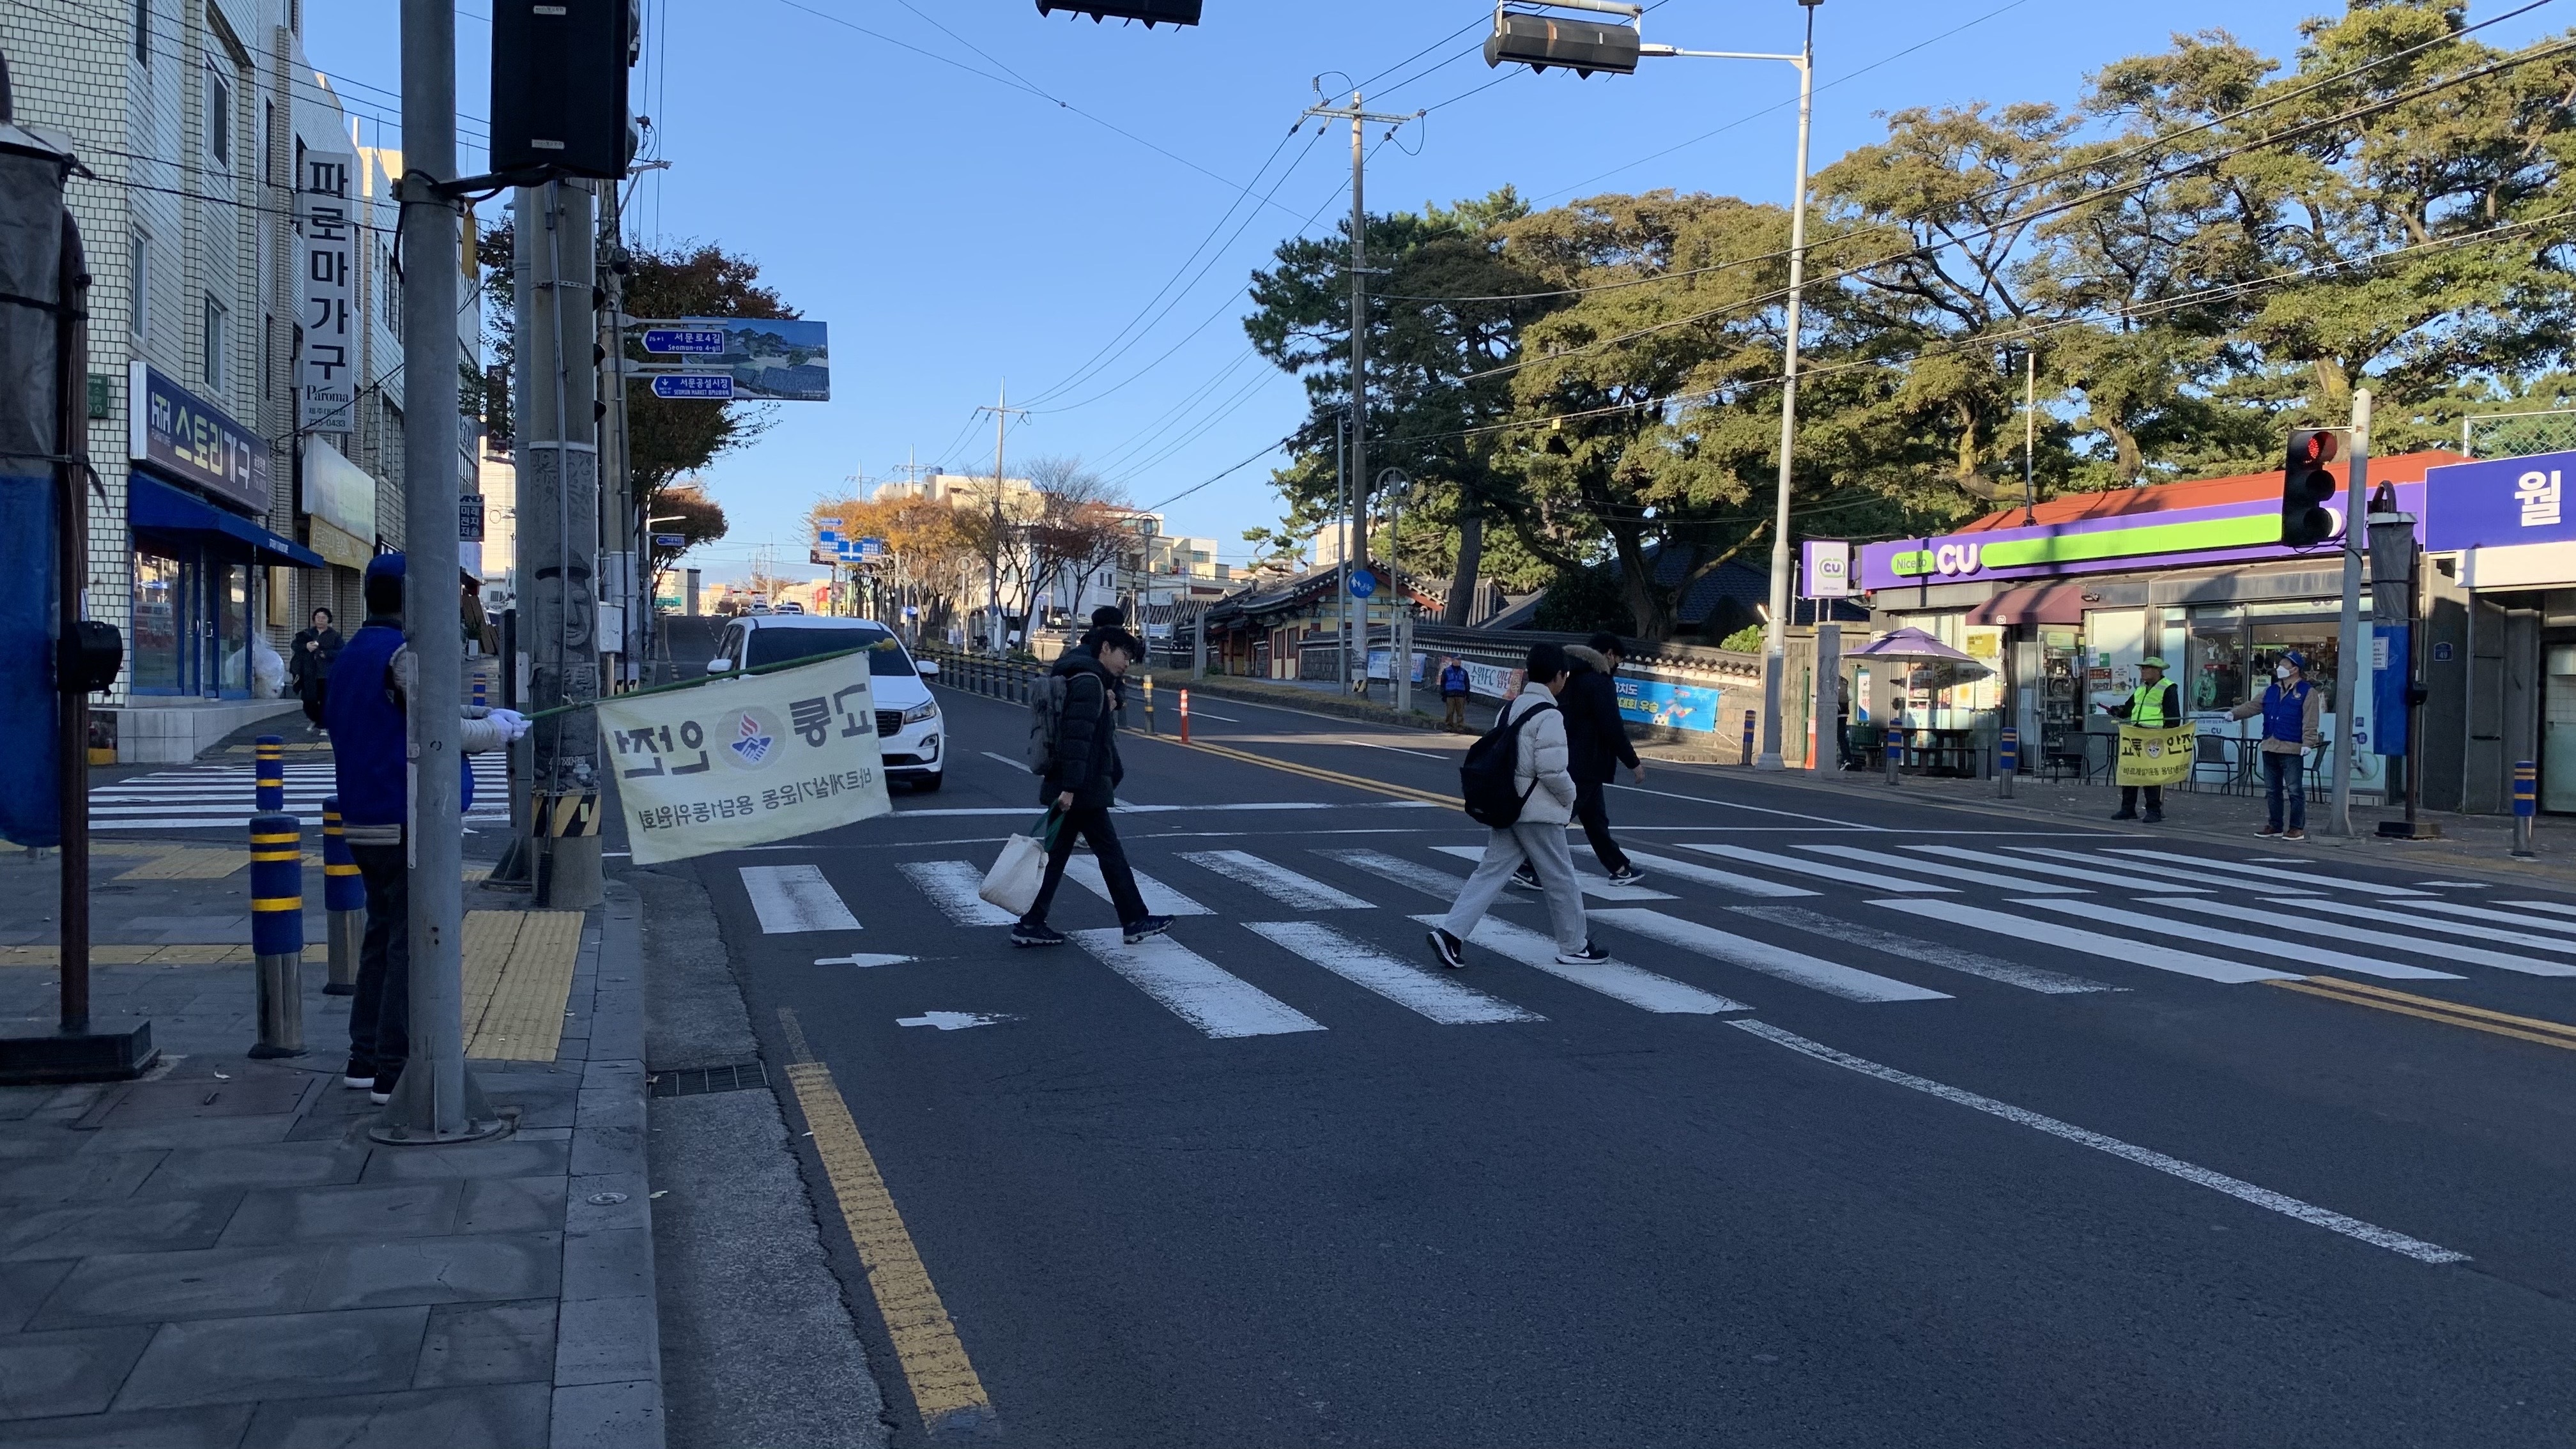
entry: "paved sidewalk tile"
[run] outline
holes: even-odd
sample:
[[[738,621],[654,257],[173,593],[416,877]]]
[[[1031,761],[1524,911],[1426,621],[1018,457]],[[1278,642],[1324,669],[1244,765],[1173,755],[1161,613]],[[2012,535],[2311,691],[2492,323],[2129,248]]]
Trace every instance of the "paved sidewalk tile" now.
[[[97,1413],[106,1410],[155,1331],[149,1325],[10,1335],[0,1339],[0,1416],[18,1418]]]
[[[121,1408],[151,1408],[378,1391],[409,1386],[420,1352],[430,1311],[424,1306],[164,1323],[125,1384],[116,1404]]]

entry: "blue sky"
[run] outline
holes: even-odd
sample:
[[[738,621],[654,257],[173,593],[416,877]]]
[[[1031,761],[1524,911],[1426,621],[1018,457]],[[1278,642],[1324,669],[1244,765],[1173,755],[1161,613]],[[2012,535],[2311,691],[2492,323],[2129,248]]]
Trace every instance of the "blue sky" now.
[[[1481,195],[1509,182],[1538,205],[1609,191],[1672,187],[1785,203],[1791,190],[1795,79],[1787,65],[1664,59],[1625,79],[1487,71],[1476,49],[1493,13],[1489,0],[1206,0],[1206,24],[1180,31],[1041,17],[1029,0],[647,0],[648,42],[634,107],[654,117],[668,169],[639,184],[632,214],[645,241],[712,241],[752,257],[793,305],[831,325],[834,402],[785,406],[769,434],[709,470],[733,535],[692,557],[714,580],[738,577],[759,545],[774,545],[781,565],[802,558],[805,509],[854,475],[881,479],[908,456],[970,472],[992,466],[993,428],[973,415],[1003,389],[1037,410],[1011,429],[1009,456],[1069,455],[1104,464],[1139,505],[1168,504],[1172,531],[1217,537],[1231,560],[1248,556],[1239,534],[1278,516],[1263,454],[1303,411],[1296,381],[1250,357],[1238,320],[1246,279],[1284,236],[1328,229],[1348,211],[1348,132],[1288,134],[1320,76],[1338,104],[1362,80],[1371,110],[1433,109],[1384,145],[1373,127],[1368,191],[1372,211]],[[2186,31],[2217,27],[2286,58],[2316,0],[2170,0],[2124,5],[2038,0],[1826,0],[1817,13],[1816,167],[1883,134],[1880,113],[1915,105],[2073,99],[2090,71]],[[394,2],[308,6],[307,54],[362,102],[399,83]],[[1645,18],[1648,39],[1696,49],[1795,50],[1802,11],[1790,0],[1665,0]],[[487,111],[488,0],[460,5],[460,108],[470,137]],[[2483,33],[2493,44],[2516,45],[2550,29],[2547,9]],[[2473,22],[2521,3],[2479,0]]]

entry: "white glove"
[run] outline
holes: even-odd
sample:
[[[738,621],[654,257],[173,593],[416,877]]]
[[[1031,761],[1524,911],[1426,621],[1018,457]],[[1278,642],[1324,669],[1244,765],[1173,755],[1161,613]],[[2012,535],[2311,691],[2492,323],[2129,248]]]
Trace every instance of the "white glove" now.
[[[531,727],[531,723],[522,713],[504,708],[493,708],[486,718],[502,727],[509,741],[514,742],[523,737]]]

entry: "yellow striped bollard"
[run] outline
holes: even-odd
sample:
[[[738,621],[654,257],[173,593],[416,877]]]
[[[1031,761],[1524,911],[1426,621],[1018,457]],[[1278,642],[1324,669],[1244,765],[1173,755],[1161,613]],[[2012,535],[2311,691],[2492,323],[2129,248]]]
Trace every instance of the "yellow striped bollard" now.
[[[283,752],[284,740],[278,736],[259,736],[255,741],[255,791],[254,810],[261,812],[280,812],[284,810]]]
[[[328,980],[322,990],[329,995],[354,995],[365,925],[365,890],[360,871],[347,844],[336,795],[322,800]]]
[[[301,956],[303,951],[301,826],[297,817],[280,813],[256,814],[250,822],[253,946],[256,962],[258,1041],[247,1054],[255,1059],[302,1056]]]

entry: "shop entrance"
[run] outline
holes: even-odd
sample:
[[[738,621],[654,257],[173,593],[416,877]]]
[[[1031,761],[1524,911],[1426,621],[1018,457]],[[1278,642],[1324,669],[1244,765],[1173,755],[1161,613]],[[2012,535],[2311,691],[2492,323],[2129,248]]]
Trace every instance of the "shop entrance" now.
[[[2539,809],[2555,813],[2576,813],[2576,644],[2552,644],[2544,651],[2545,677],[2543,698]]]
[[[138,539],[132,629],[131,694],[162,697],[248,698],[251,684],[250,566],[208,559],[202,550]]]

